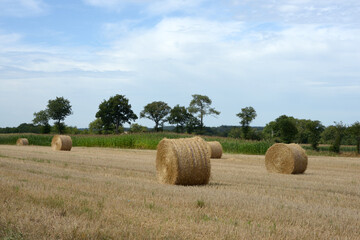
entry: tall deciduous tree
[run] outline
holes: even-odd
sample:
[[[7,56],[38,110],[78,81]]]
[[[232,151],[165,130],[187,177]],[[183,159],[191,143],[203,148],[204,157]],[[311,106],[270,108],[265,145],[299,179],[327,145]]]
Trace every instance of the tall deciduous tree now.
[[[96,118],[95,120],[90,123],[89,124],[89,129],[90,133],[98,134],[102,134],[103,128],[103,123],[101,119],[102,118]]]
[[[341,142],[344,135],[346,129],[346,125],[344,125],[342,121],[338,122],[334,122],[335,124],[335,134],[333,142],[330,147],[330,151],[332,151],[336,153],[339,153],[340,151]]]
[[[240,113],[239,113],[235,115],[241,119],[240,123],[242,127],[242,129],[244,136],[245,139],[248,139],[249,126],[251,121],[255,119],[257,115],[255,110],[252,106],[248,107],[242,108]]]
[[[110,100],[104,100],[99,106],[99,110],[96,114],[96,118],[100,118],[104,125],[106,129],[110,129],[114,125],[116,133],[119,133],[119,128],[125,123],[130,123],[138,118],[136,114],[132,111],[131,106],[128,99],[123,95],[118,94],[108,99]]]
[[[202,129],[204,126],[204,122],[203,120],[206,115],[218,115],[221,113],[220,112],[211,107],[212,101],[209,97],[204,95],[195,94],[191,96],[194,98],[192,99],[188,108],[188,111],[191,113],[196,114],[200,121],[200,128]]]
[[[171,109],[170,114],[168,118],[168,122],[171,124],[176,124],[176,129],[175,127],[176,132],[184,132],[185,127],[189,119],[189,114],[187,110],[184,106],[180,106],[179,104],[173,108]]]
[[[350,134],[356,139],[357,149],[357,153],[359,153],[360,155],[360,122],[358,121],[356,122],[349,127]]]
[[[171,108],[164,102],[160,101],[154,101],[154,102],[147,104],[141,112],[140,114],[140,118],[147,118],[155,122],[155,126],[154,128],[157,132],[162,129],[163,123],[167,121],[166,117],[170,112]],[[158,128],[160,124],[161,128]]]
[[[42,110],[38,112],[36,112],[32,115],[34,115],[33,123],[41,126],[41,132],[44,133],[49,133],[51,128],[49,122],[49,120],[50,118],[48,113],[47,110]]]
[[[280,137],[281,140],[286,143],[289,143],[293,141],[298,131],[296,125],[295,120],[293,117],[285,116],[287,115],[282,115],[275,120],[274,131],[278,137]]]
[[[314,150],[318,151],[319,149],[318,147],[320,139],[321,139],[321,134],[324,130],[325,128],[321,123],[320,121],[314,121],[308,120],[306,123],[306,129],[308,132],[308,141],[311,145]]]
[[[68,116],[72,114],[72,106],[70,105],[70,101],[62,97],[56,97],[56,99],[48,101],[47,110],[48,115],[51,119],[55,120],[55,125],[60,133],[63,133],[65,126],[61,121],[65,121],[63,120]]]

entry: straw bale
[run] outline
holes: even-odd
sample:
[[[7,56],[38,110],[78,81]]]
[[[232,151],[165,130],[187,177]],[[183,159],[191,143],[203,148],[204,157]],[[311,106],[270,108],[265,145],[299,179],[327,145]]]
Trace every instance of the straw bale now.
[[[194,138],[172,139],[164,139],[160,141],[157,147],[157,154],[156,161],[157,177],[159,182],[168,184],[179,185],[203,185],[209,182],[211,170],[210,159],[211,154],[208,148],[208,144],[200,137],[192,137]]]
[[[72,147],[72,140],[70,136],[64,135],[55,135],[52,140],[51,145],[52,149],[55,151],[70,151]]]
[[[21,138],[17,139],[16,145],[21,146],[25,145],[29,145],[28,139],[26,138]]]
[[[216,141],[209,141],[208,143],[207,141],[210,150],[211,152],[211,158],[221,158],[222,156],[223,149],[222,148],[222,144],[221,146],[220,142]]]
[[[265,165],[268,172],[272,172],[288,174],[295,174],[304,173],[307,167],[308,162],[308,158],[304,149],[300,145],[296,144],[289,144],[277,143],[270,147],[267,151],[265,155]]]

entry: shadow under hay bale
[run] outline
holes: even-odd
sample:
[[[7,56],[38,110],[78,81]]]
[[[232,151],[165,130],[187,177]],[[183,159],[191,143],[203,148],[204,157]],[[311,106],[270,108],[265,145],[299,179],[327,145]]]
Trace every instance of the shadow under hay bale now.
[[[52,149],[55,151],[70,151],[72,147],[72,140],[70,136],[64,135],[55,135],[52,140],[51,145]]]
[[[267,151],[265,155],[265,165],[268,172],[272,172],[288,174],[297,174],[304,173],[307,167],[308,162],[308,158],[304,149],[300,145],[296,144],[289,144],[277,143],[270,147]]]
[[[18,146],[29,145],[29,142],[27,138],[19,138],[18,140],[17,138],[16,145]]]
[[[160,141],[157,147],[157,155],[156,160],[157,177],[160,183],[179,185],[203,185],[209,182],[211,170],[210,159],[210,152],[207,144],[201,137],[193,137],[195,138],[173,139],[164,139]]]
[[[222,148],[222,144],[221,146],[220,142],[216,141],[209,141],[208,143],[207,141],[209,148],[209,149],[211,152],[211,158],[221,158],[222,156],[223,149]]]

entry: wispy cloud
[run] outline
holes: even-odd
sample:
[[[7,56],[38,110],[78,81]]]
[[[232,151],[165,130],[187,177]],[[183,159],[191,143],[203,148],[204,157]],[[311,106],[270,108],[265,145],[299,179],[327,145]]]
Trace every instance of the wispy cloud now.
[[[44,0],[0,0],[0,16],[24,17],[33,16],[45,13],[47,8],[47,5],[42,1]]]
[[[331,103],[337,103],[341,99],[360,100],[357,93],[359,86],[360,38],[359,1],[349,0],[341,4],[335,0],[312,1],[308,0],[210,1],[200,0],[196,1],[96,0],[83,0],[87,5],[77,6],[112,17],[98,17],[103,21],[91,26],[97,39],[82,39],[81,46],[69,43],[61,45],[63,41],[29,42],[25,31],[15,29],[0,29],[0,111],[6,111],[5,98],[20,94],[21,102],[27,103],[26,99],[31,93],[24,93],[23,89],[29,89],[33,83],[35,99],[43,103],[55,95],[69,94],[84,109],[77,109],[77,119],[86,119],[76,125],[85,126],[92,120],[100,101],[116,93],[127,94],[137,113],[148,101],[163,100],[172,105],[178,104],[187,105],[192,93],[208,94],[222,113],[220,119],[206,122],[211,125],[228,124],[238,124],[233,109],[229,107],[229,102],[237,102],[243,106],[253,105],[258,112],[260,121],[253,124],[263,125],[280,115],[298,113],[297,117],[309,112],[321,115],[321,111],[305,109],[313,102],[317,102],[317,107],[327,109],[326,119],[340,121],[331,114]],[[9,1],[0,0],[0,5],[10,14],[11,6],[40,13],[44,8],[42,1],[16,1],[17,5]],[[71,38],[71,33],[61,28],[62,35]],[[92,107],[86,106],[82,99],[90,99]],[[39,108],[27,113],[30,117]],[[88,6],[103,8],[104,12]],[[288,105],[289,99],[296,108]],[[47,31],[60,31],[55,28]]]

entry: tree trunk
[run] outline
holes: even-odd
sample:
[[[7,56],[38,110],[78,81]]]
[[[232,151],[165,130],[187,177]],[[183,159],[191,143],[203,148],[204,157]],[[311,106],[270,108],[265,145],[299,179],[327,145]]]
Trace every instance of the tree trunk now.
[[[159,124],[156,120],[155,123],[155,131],[158,132],[159,131],[158,126]]]
[[[60,124],[60,120],[58,120],[57,125],[59,132],[59,134],[62,134],[62,130]]]
[[[116,129],[115,130],[116,134],[119,134],[119,123],[116,123],[115,127]]]

